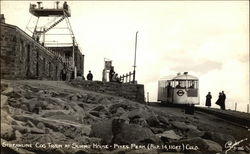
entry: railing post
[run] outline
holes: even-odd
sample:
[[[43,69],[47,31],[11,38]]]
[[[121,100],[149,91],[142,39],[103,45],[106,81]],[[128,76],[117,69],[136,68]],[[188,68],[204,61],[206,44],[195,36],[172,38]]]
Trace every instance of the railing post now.
[[[235,112],[237,109],[237,101],[235,104]]]
[[[128,73],[126,73],[126,82],[127,84],[128,74]]]
[[[147,103],[149,103],[149,92],[147,92]]]
[[[247,104],[247,113],[249,113],[249,104]]]

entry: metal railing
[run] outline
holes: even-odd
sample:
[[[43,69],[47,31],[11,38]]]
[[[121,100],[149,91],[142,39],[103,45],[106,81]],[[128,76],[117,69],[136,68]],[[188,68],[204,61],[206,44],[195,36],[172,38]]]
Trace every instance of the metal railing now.
[[[123,83],[134,83],[133,79],[134,75],[134,73],[130,72],[125,74],[124,73],[121,77],[120,75],[120,81]]]

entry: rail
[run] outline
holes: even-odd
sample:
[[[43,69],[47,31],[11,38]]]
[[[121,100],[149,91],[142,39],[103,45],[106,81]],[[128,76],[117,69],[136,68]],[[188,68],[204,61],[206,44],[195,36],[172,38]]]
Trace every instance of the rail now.
[[[130,72],[125,74],[124,73],[121,77],[120,75],[120,81],[123,83],[134,83],[133,79],[134,73]]]
[[[224,120],[230,123],[239,127],[246,128],[246,129],[250,129],[250,114],[248,113],[241,112],[230,110],[223,110],[214,108],[200,107],[195,106],[195,113],[201,112],[215,116]],[[164,104],[157,102],[146,102],[151,106],[168,107],[179,108],[183,108],[186,106],[183,104]]]

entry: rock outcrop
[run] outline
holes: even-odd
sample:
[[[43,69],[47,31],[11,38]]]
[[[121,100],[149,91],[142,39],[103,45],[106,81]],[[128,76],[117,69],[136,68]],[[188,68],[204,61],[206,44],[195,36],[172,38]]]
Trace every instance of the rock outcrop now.
[[[69,86],[63,82],[55,82],[38,81],[34,82],[24,81],[9,83],[1,83],[1,148],[5,154],[9,152],[20,154],[48,153],[50,154],[83,153],[87,154],[92,153],[155,153],[173,152],[196,153],[216,153],[225,151],[224,146],[228,140],[235,141],[234,136],[211,131],[207,128],[199,126],[199,119],[196,117],[186,117],[183,115],[171,115],[168,113],[155,110],[143,104],[119,97],[105,94],[88,91]],[[193,145],[193,147],[186,147],[181,149],[175,148],[181,145]],[[30,147],[21,144],[32,145]],[[172,146],[177,146],[171,149]]]

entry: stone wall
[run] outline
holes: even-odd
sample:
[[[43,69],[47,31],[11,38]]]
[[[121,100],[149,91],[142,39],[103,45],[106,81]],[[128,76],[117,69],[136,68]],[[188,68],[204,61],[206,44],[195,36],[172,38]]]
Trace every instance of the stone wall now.
[[[109,82],[94,81],[82,80],[73,80],[69,83],[74,86],[82,89],[89,90],[97,92],[105,93],[107,94],[114,95],[129,99],[135,101],[139,102],[144,103],[144,85],[138,84],[121,83]]]
[[[1,78],[8,79],[41,79],[60,80],[60,73],[63,67],[63,63],[62,59],[37,42],[31,37],[23,31],[17,27],[9,24],[1,23],[0,28],[1,35],[0,39],[1,47]]]

